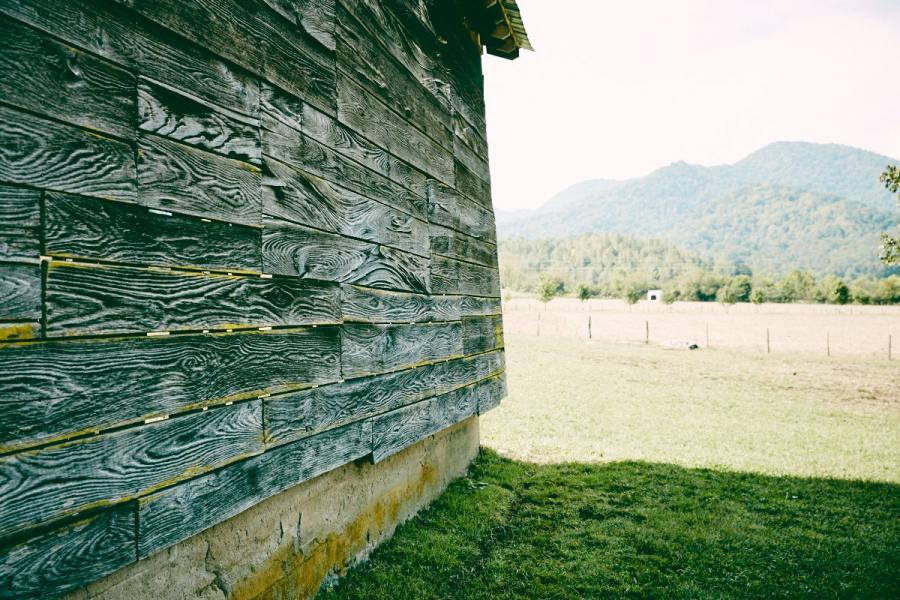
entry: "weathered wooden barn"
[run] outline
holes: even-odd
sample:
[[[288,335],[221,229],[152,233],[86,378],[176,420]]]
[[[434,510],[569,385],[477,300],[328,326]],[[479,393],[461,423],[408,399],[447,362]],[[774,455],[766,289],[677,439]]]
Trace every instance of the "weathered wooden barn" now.
[[[478,415],[497,405],[505,394],[502,323],[483,96],[482,51],[512,59],[529,44],[514,0],[0,0],[0,399],[0,598],[192,598],[292,598],[314,595],[321,582],[370,550],[463,471],[478,449]]]

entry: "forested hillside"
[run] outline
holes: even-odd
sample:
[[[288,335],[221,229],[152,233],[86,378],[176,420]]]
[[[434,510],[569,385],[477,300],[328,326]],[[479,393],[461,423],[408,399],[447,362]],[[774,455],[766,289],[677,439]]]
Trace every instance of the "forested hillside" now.
[[[899,218],[891,195],[879,182],[879,174],[893,159],[847,146],[786,142],[769,145],[735,164],[711,167],[676,163],[638,179],[616,182],[601,180],[582,182],[560,193],[535,212],[497,214],[500,239],[558,237],[594,232],[656,237],[725,262],[745,264],[757,272],[779,275],[798,268],[819,275],[834,274],[847,278],[862,276],[882,277],[899,271],[881,264],[878,257],[879,232],[896,228]]]

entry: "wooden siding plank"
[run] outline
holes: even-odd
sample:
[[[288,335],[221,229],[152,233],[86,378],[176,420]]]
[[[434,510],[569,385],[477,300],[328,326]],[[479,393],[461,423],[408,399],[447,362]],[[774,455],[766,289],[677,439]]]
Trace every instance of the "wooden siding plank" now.
[[[36,116],[0,106],[0,145],[4,150],[0,155],[0,181],[119,200],[134,200],[136,183],[134,153],[129,145],[71,126],[61,124]]]
[[[261,229],[176,214],[161,214],[152,212],[146,207],[57,193],[46,193],[45,251],[47,255],[66,258],[81,258],[125,263],[260,273],[262,268],[261,250],[262,240]]]
[[[344,283],[353,283],[383,289],[428,293],[430,286],[428,271],[428,259],[385,246],[357,240],[306,228],[286,222],[267,219],[263,233],[263,267],[265,272]]]
[[[336,47],[335,35],[336,21],[334,0],[264,0],[262,1],[293,24],[299,26],[307,34],[318,41],[321,45],[330,50],[334,51]]]
[[[142,558],[196,534],[249,508],[265,499],[310,479],[371,454],[372,427],[370,421],[359,421],[296,442],[271,449],[262,454],[231,465],[225,468],[140,499],[138,513],[138,555]]]
[[[500,290],[499,271],[495,269],[436,255],[431,260],[431,271],[432,289],[434,293],[455,294],[489,297],[500,297]]]
[[[298,28],[283,27],[282,17],[270,9],[238,0],[195,0],[189,3],[178,0],[159,0],[152,2],[133,2],[129,0],[117,0],[155,22],[292,92],[326,110],[334,112],[334,51],[320,44],[317,39]]]
[[[27,110],[126,139],[134,139],[135,77],[129,73],[103,60],[59,42],[11,19],[0,19],[0,95],[5,101]]]
[[[61,445],[0,457],[0,535],[4,535],[88,509],[125,501],[262,451],[262,407],[259,399],[97,436]]]
[[[498,268],[496,246],[439,225],[431,224],[429,228],[430,240],[430,247],[432,254],[436,254],[482,265],[493,268]]]
[[[266,440],[268,445],[277,445],[316,434],[322,431],[392,410],[421,400],[434,395],[436,379],[441,373],[435,368],[441,365],[429,365],[386,374],[348,380],[298,392],[275,396],[265,399],[265,418]]]
[[[218,105],[250,115],[258,115],[259,92],[257,82],[243,70],[213,57],[205,50],[176,37],[162,28],[108,2],[72,2],[68,0],[6,0],[0,6],[1,11],[53,35],[61,35],[70,43],[143,75],[192,93]]]
[[[344,285],[342,297],[342,313],[344,321],[353,322],[388,323],[411,323],[435,321],[452,321],[459,320],[459,299],[451,297],[438,297],[420,294],[392,292],[356,286]]]
[[[486,184],[490,185],[491,179],[488,158],[488,154],[479,154],[458,138],[454,136],[453,151],[453,155],[457,161],[463,164],[473,175],[482,180]]]
[[[271,114],[267,111],[263,116],[262,144],[264,154],[294,168],[310,173],[383,204],[397,208],[425,221],[427,210],[427,204],[424,193],[419,194],[404,187],[382,174],[391,172],[384,168],[374,171],[363,166],[337,151],[296,130],[284,121],[294,121],[297,117],[289,113]],[[375,149],[376,154],[385,155],[383,151]]]
[[[226,109],[217,109],[207,103],[163,85],[142,79],[138,82],[137,95],[138,126],[141,130],[197,147],[235,159],[261,165],[261,147],[258,119],[252,119]]]
[[[249,164],[225,158],[162,138],[150,135],[142,135],[139,140],[137,169],[139,182],[138,203],[145,206],[247,225],[261,226],[262,205],[261,192],[261,171]]]
[[[373,421],[373,462],[378,462],[449,426],[477,413],[478,407],[478,394],[475,386],[467,386],[439,396],[398,409],[377,417]]]
[[[474,354],[502,348],[504,344],[502,318],[497,316],[462,318],[463,338],[463,346],[465,354]]]
[[[132,506],[125,505],[110,508],[66,526],[37,535],[23,542],[0,551],[0,599],[56,597],[109,574],[136,560],[136,529],[135,512]]]
[[[340,340],[337,326],[291,330],[181,336],[60,341],[0,346],[0,453],[7,451],[191,409],[339,380],[340,376]]]
[[[502,311],[502,307],[500,298],[484,298],[469,296],[460,296],[460,317],[466,317],[495,315],[499,315]]]
[[[472,384],[489,377],[499,374],[505,367],[505,356],[502,350],[498,350],[474,356],[439,363],[431,366],[435,371],[434,377],[435,385],[434,393],[438,395],[445,394],[456,389]]]
[[[399,325],[346,324],[342,328],[341,342],[342,346],[342,376],[348,378],[380,373],[459,357],[463,355],[461,324],[457,322],[431,324]]]
[[[338,6],[355,18],[362,27],[362,31],[379,45],[404,68],[449,111],[450,105],[445,83],[446,79],[439,57],[437,36],[413,36],[395,15],[387,10],[387,6],[379,0],[338,0]]]
[[[0,262],[0,322],[11,322],[18,321],[41,322],[41,266],[36,263],[6,263]]]
[[[488,211],[492,211],[492,204],[490,183],[486,182],[470,170],[458,158],[455,162],[455,187],[458,192],[472,200],[479,206]]]
[[[18,260],[33,261],[37,260],[41,253],[40,242],[40,201],[41,195],[39,191],[9,186],[0,185],[0,260]]]
[[[443,106],[431,92],[427,89],[405,68],[371,39],[357,20],[342,7],[338,7],[339,23],[339,34],[337,48],[337,69],[351,75],[355,81],[380,99],[399,116],[393,118],[404,118],[446,149],[453,149],[453,131],[451,114],[448,106]]]
[[[453,152],[441,146],[404,119],[399,118],[376,97],[356,84],[351,78],[342,72],[337,73],[337,104],[339,121],[353,130],[360,132],[375,144],[422,172],[448,184],[454,184]],[[423,195],[425,177],[421,175]]]
[[[478,413],[482,414],[495,408],[500,405],[502,399],[507,396],[506,378],[505,373],[501,373],[487,380],[480,385],[478,392]]]
[[[263,189],[263,212],[269,216],[363,240],[387,245],[425,257],[429,256],[427,224],[406,213],[367,198],[308,173],[294,169],[273,159],[267,159],[266,168],[268,175],[267,184]]]
[[[428,218],[429,222],[459,231],[482,241],[496,244],[496,229],[494,216],[492,210],[483,208],[467,198],[461,195],[452,188],[434,180],[430,180],[428,198]]]
[[[415,168],[391,152],[390,148],[371,141],[376,121],[367,121],[367,127],[354,129],[307,104],[303,105],[303,133],[365,167],[380,174],[410,190],[421,197],[425,197],[427,182],[426,174]],[[341,115],[341,104],[339,103],[338,114]]]
[[[149,269],[87,265],[54,261],[49,264],[46,287],[47,336],[102,335],[163,331],[327,324],[336,324],[341,322],[340,286],[290,278],[267,278],[153,270]]]

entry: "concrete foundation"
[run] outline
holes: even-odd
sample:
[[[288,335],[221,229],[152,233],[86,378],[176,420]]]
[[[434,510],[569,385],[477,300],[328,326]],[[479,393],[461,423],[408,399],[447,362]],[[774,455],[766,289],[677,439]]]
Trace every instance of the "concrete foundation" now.
[[[327,584],[392,535],[397,525],[410,518],[436,498],[452,480],[462,475],[479,450],[479,417],[473,417],[428,438],[375,465],[364,461],[344,466],[284,492],[185,541],[131,565],[66,597],[70,600],[107,599],[111,600],[212,599],[289,599],[314,597],[323,583]]]

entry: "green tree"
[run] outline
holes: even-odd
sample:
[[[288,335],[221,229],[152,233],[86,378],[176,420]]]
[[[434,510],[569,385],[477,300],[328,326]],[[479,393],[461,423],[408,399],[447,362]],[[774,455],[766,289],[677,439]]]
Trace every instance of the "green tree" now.
[[[624,298],[628,304],[636,304],[644,295],[645,291],[638,287],[634,285],[629,285],[625,291]]]
[[[822,279],[819,287],[821,291],[817,294],[821,301],[833,304],[846,304],[850,299],[850,291],[847,285],[841,278],[831,275]]]
[[[891,237],[888,233],[881,233],[881,240],[882,244],[881,253],[881,259],[885,264],[892,265],[900,265],[900,238]],[[893,165],[889,165],[885,171],[881,175],[880,180],[890,192],[898,194],[898,204],[900,204],[900,167]]]
[[[576,297],[583,302],[587,300],[593,296],[591,289],[585,284],[582,283],[577,285],[576,290]]]
[[[749,302],[756,304],[763,304],[766,300],[766,296],[764,291],[760,288],[753,288],[749,296]]]
[[[733,304],[737,302],[737,298],[731,286],[722,286],[717,290],[716,297],[717,301],[723,304]]]
[[[749,301],[752,288],[752,281],[750,277],[746,275],[736,275],[731,281],[729,285],[731,295],[733,296],[736,302],[745,302]]]
[[[548,302],[563,291],[564,287],[563,282],[556,278],[542,274],[539,279],[537,287],[537,291],[538,299],[545,303]]]
[[[815,287],[815,278],[810,273],[794,269],[779,281],[780,295],[783,302],[796,302],[811,299],[812,293]]]

